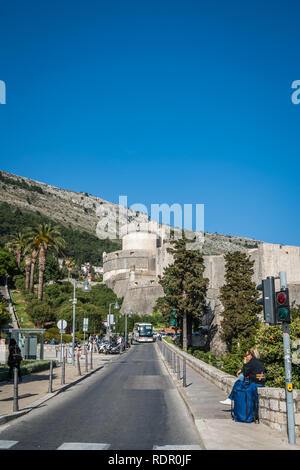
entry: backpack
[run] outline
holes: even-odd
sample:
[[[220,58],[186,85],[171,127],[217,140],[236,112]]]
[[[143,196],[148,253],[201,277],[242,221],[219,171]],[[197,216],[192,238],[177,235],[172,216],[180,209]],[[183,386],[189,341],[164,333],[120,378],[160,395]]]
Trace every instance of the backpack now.
[[[252,422],[259,423],[259,413],[258,394],[256,384],[246,379],[245,381],[237,380],[229,397],[235,405],[231,404],[231,415],[233,420],[237,422],[251,423]]]
[[[13,354],[12,355],[13,361],[17,362],[21,362],[22,361],[22,357],[19,347],[16,345],[15,345]]]

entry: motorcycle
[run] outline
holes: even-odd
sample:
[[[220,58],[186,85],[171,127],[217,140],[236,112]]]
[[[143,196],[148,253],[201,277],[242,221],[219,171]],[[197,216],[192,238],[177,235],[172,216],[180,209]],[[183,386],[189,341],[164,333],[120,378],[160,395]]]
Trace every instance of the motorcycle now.
[[[102,341],[98,346],[98,353],[106,353],[107,355],[107,350],[110,345],[111,344],[107,341]]]
[[[110,344],[109,344],[106,350],[106,354],[120,354],[121,352],[121,347],[122,345],[117,343],[117,344],[112,343]]]

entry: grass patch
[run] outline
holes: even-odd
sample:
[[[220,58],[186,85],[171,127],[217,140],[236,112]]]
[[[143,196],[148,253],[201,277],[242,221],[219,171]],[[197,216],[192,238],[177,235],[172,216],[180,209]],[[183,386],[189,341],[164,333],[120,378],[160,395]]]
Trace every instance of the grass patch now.
[[[11,291],[11,294],[19,324],[24,328],[35,328],[34,324],[31,322],[29,316],[26,311],[26,303],[23,296],[21,292],[17,290],[13,291]],[[23,319],[23,325],[21,322],[21,316]]]

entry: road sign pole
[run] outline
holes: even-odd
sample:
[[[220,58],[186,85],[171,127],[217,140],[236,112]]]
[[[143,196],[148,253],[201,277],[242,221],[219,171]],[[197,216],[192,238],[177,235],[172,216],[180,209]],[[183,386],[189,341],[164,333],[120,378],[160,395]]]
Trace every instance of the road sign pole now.
[[[15,412],[19,411],[18,396],[18,370],[15,366],[13,370],[14,372],[14,388],[13,405],[13,412]]]
[[[282,321],[283,342],[284,352],[285,376],[285,383],[287,415],[288,429],[288,440],[290,444],[295,444],[295,428],[294,407],[292,377],[291,352],[290,344],[289,323]],[[283,290],[287,288],[286,272],[283,271],[279,273],[280,277],[280,289]]]

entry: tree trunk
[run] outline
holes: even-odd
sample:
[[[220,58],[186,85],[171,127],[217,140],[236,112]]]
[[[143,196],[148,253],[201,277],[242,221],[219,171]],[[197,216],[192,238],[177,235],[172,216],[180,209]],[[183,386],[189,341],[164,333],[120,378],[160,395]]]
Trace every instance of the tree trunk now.
[[[25,271],[26,275],[25,282],[25,286],[26,290],[29,290],[30,282],[30,278],[31,262],[31,258],[30,256],[26,256],[25,259]]]
[[[38,292],[38,300],[41,301],[43,297],[43,289],[44,273],[46,265],[46,251],[45,247],[41,246],[39,252],[39,273]]]
[[[187,351],[187,314],[185,311],[183,314],[183,323],[182,327],[183,341],[183,349],[186,353]]]
[[[14,254],[16,261],[17,264],[19,269],[20,269],[21,257],[21,249],[18,249],[14,251]]]
[[[32,252],[31,263],[30,283],[30,292],[33,293],[34,291],[34,282],[35,266],[37,258],[38,252],[35,248]]]

